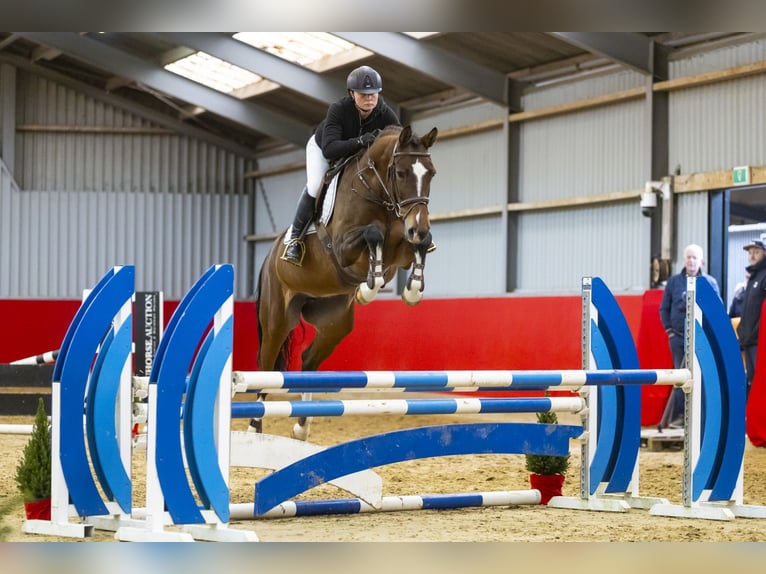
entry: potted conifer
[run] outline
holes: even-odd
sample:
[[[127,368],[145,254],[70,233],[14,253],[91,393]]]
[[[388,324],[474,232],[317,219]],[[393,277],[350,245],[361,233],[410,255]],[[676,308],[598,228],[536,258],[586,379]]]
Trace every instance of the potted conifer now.
[[[31,435],[24,449],[22,458],[16,469],[15,479],[18,488],[23,496],[26,515],[29,520],[35,519],[50,520],[51,474],[51,432],[42,397],[39,398],[37,411]]]
[[[526,469],[531,473],[529,478],[531,487],[540,491],[541,495],[541,504],[547,504],[553,496],[561,496],[566,473],[569,466],[569,454],[561,456],[526,454]],[[537,422],[545,424],[557,424],[558,420],[556,413],[551,411],[536,412]]]

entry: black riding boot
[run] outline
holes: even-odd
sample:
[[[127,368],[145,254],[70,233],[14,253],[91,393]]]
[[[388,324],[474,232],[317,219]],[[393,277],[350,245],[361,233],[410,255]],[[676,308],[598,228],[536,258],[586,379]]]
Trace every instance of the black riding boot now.
[[[301,266],[305,253],[305,244],[303,241],[305,230],[311,222],[314,212],[315,198],[310,196],[306,187],[304,187],[299,200],[292,227],[290,238],[280,258],[297,266]]]

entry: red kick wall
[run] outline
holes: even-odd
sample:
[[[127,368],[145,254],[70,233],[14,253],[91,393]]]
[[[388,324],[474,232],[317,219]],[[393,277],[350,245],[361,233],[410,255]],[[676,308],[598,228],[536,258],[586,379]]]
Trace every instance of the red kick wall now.
[[[564,297],[520,297],[427,299],[414,307],[408,307],[398,300],[381,300],[364,307],[356,305],[356,320],[354,332],[342,342],[322,368],[326,370],[429,370],[452,369],[581,369],[580,330],[581,297],[577,296]],[[0,315],[3,327],[0,331],[0,364],[59,348],[69,323],[79,307],[79,300],[0,300]],[[647,291],[644,295],[617,297],[637,343],[641,368],[672,368],[672,362],[658,313],[662,291]],[[256,370],[257,331],[254,302],[236,302],[234,308],[235,322],[233,366],[235,370]],[[644,390],[643,425],[654,425],[659,421],[669,388],[648,386]],[[307,326],[298,329],[306,345],[310,339],[313,330]],[[178,302],[166,302],[164,311],[167,322]]]

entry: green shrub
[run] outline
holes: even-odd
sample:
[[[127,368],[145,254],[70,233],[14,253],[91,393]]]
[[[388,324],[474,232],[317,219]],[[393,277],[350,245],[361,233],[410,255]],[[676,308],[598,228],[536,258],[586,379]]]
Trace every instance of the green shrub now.
[[[35,420],[30,438],[24,449],[22,460],[16,468],[15,480],[18,488],[26,502],[41,500],[51,497],[51,432],[42,397],[39,398]]]
[[[570,455],[562,456],[527,454],[525,467],[529,472],[541,475],[565,475],[568,469]],[[538,423],[551,424],[559,423],[556,413],[551,411],[545,411],[536,413]]]

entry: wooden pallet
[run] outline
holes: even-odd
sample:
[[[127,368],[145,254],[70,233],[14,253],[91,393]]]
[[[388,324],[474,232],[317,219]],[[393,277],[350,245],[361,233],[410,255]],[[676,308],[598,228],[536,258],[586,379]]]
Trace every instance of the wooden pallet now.
[[[644,429],[641,433],[641,446],[652,452],[656,452],[666,450],[682,450],[684,445],[684,429],[664,429],[660,431],[655,428],[653,429]]]

